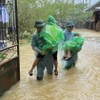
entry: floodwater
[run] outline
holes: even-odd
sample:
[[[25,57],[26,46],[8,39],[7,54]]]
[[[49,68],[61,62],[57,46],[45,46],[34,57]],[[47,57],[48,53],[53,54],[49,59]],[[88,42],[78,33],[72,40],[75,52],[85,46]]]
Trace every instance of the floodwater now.
[[[29,77],[28,72],[31,66],[33,60],[34,60],[33,56],[33,52],[30,46],[30,45],[21,46],[20,49],[21,50],[20,53],[21,59],[20,57],[21,65],[21,80],[9,89],[0,99],[1,100],[100,100],[100,32],[97,32],[89,30],[82,30],[84,29],[77,30],[79,29],[73,31],[75,31],[81,33],[85,39],[85,44],[84,42],[83,48],[79,53],[79,57],[76,67],[72,68],[69,70],[64,70],[61,65],[61,59],[59,55],[58,56],[59,64],[58,69],[59,73],[58,76],[52,75],[47,75],[45,72],[44,79],[41,81],[37,81],[36,78],[36,68],[34,71],[34,75]]]

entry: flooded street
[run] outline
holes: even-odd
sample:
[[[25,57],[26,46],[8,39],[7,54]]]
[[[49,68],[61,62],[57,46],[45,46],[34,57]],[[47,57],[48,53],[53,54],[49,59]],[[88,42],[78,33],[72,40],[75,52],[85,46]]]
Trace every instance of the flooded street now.
[[[1,97],[0,96],[0,100],[100,100],[100,32],[90,31],[92,30],[90,30],[77,29],[73,31],[80,32],[85,39],[85,42],[82,49],[79,53],[79,57],[76,67],[72,68],[69,70],[64,70],[62,67],[61,63],[61,59],[59,55],[58,54],[58,59],[59,63],[58,68],[59,73],[58,76],[53,75],[51,76],[46,74],[46,71],[45,73],[43,81],[37,81],[36,78],[36,68],[34,71],[34,75],[29,77],[28,72],[32,64],[33,59],[34,60],[33,56],[33,52],[31,48],[30,44],[25,45],[20,47],[20,54],[21,74],[21,78],[19,82],[12,87]]]

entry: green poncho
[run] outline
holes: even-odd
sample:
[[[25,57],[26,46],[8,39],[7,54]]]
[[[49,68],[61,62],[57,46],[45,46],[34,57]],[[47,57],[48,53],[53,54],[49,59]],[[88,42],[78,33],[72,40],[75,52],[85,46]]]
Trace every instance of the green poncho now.
[[[43,30],[42,31],[42,36],[45,41],[45,45],[44,43],[43,47],[40,48],[45,51],[47,50],[48,52],[48,49],[53,47],[52,52],[53,52],[57,51],[59,42],[61,42],[64,38],[63,34],[63,30],[58,26],[56,24],[56,20],[53,18],[55,17],[49,16],[47,22],[47,23]]]
[[[82,46],[84,43],[84,37],[83,39],[80,35],[78,36],[74,36],[73,39],[68,41],[64,42],[64,44],[62,48],[64,50],[68,50],[68,48],[73,52],[79,52],[81,50]]]

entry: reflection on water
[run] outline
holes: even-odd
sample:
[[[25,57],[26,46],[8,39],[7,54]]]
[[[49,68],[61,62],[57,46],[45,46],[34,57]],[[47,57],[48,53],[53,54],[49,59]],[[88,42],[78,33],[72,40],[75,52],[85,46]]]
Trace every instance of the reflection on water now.
[[[33,52],[31,49],[30,45],[26,45],[25,47],[20,47],[21,51],[21,80],[8,91],[0,98],[0,100],[100,100],[100,62],[100,38],[100,34],[97,33],[92,31],[82,30],[74,30],[81,33],[86,38],[85,41],[83,48],[81,52],[79,52],[79,59],[77,63],[76,67],[72,68],[69,70],[64,70],[61,65],[60,58],[61,57],[58,57],[59,63],[59,74],[58,76],[52,75],[52,76],[45,74],[43,81],[36,81],[36,70],[35,68],[34,74],[31,78],[28,74],[28,70],[30,69],[32,63],[33,57]]]

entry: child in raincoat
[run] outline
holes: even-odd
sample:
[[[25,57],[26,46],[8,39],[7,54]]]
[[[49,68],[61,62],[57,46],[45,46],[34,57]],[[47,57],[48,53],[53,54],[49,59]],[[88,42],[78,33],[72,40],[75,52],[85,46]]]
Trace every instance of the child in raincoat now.
[[[55,70],[54,68],[55,75],[58,75],[58,71],[57,68],[58,64],[57,59],[58,48],[58,44],[63,40],[64,36],[63,35],[63,31],[60,27],[56,25],[57,22],[53,16],[49,15],[47,21],[47,23],[43,30],[43,35],[44,39],[46,42],[46,44],[41,48],[45,48],[44,49],[48,47],[49,48],[48,52],[49,50],[51,54],[54,55],[54,62]]]
[[[84,42],[84,37],[83,39],[79,33],[74,33],[74,35],[73,39],[65,42],[63,48],[65,51],[64,51],[66,56],[63,57],[63,60],[67,60],[71,58],[72,54],[71,56],[71,51],[74,52],[79,52],[81,49]],[[66,55],[66,51],[67,49],[67,53]]]

